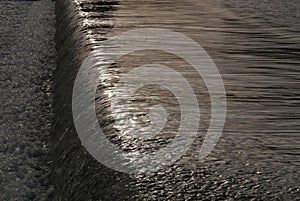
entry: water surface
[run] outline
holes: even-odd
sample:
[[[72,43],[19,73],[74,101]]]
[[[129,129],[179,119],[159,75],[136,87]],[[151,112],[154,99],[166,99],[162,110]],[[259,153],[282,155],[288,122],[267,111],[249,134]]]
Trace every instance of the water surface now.
[[[195,0],[177,1],[128,0],[100,2],[95,1],[76,1],[75,7],[79,9],[83,28],[74,36],[82,34],[86,37],[85,42],[91,50],[101,46],[101,41],[118,34],[136,28],[164,28],[183,33],[199,43],[210,55],[216,64],[223,79],[227,95],[228,107],[226,123],[223,134],[213,152],[203,162],[197,159],[201,145],[206,134],[210,117],[210,103],[207,89],[203,81],[188,64],[176,56],[158,51],[143,51],[123,57],[107,71],[102,74],[102,80],[99,84],[96,101],[96,109],[100,124],[112,142],[130,153],[152,151],[170,142],[176,134],[180,117],[179,105],[175,96],[165,89],[154,86],[145,87],[136,93],[130,107],[134,115],[131,123],[117,127],[112,117],[122,116],[122,108],[113,111],[110,106],[110,97],[117,81],[132,68],[149,63],[160,63],[170,66],[184,75],[194,89],[201,111],[201,118],[198,135],[190,149],[183,157],[172,166],[149,175],[126,176],[118,173],[114,174],[109,171],[114,179],[104,178],[114,184],[109,194],[119,195],[118,189],[122,189],[121,198],[154,200],[163,198],[168,200],[241,199],[251,199],[294,200],[299,199],[300,138],[299,133],[300,125],[299,94],[300,68],[299,49],[300,39],[298,21],[298,13],[299,3],[290,1],[282,6],[276,1],[262,1],[265,3],[255,3],[248,1],[199,1]],[[148,124],[148,114],[150,105],[163,104],[170,115],[167,123],[161,134],[149,142],[126,137],[140,124]],[[102,194],[109,191],[96,188],[103,185],[90,180],[99,180],[104,176],[98,173],[88,181],[80,177],[84,168],[76,171],[77,179],[90,186],[78,195],[93,197],[106,197]],[[77,182],[67,181],[70,193],[79,186]],[[89,175],[99,170],[96,163],[92,163]],[[82,61],[83,56],[70,53],[69,57]],[[85,56],[88,51],[81,46],[78,48]],[[76,151],[65,146],[67,154]],[[86,163],[77,161],[76,165]],[[293,8],[286,13],[287,7]],[[72,173],[72,166],[67,166]],[[64,191],[66,197],[71,195]],[[81,155],[83,162],[85,157]]]

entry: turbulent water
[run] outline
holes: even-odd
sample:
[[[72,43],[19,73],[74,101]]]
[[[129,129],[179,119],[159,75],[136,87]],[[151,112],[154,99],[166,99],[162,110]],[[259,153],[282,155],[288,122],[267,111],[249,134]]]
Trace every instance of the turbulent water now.
[[[51,170],[51,162],[48,157],[49,151],[49,141],[51,130],[52,110],[51,112],[52,96],[51,89],[53,72],[55,68],[55,45],[54,41],[55,25],[54,4],[50,1],[46,0],[36,1],[8,1],[0,1],[0,104],[0,200],[44,200],[50,197],[54,189],[50,181],[49,177]]]
[[[300,79],[300,55],[299,50],[300,40],[298,20],[298,13],[300,5],[297,1],[214,1],[210,0],[200,1],[195,0],[179,1],[125,0],[121,1],[79,0],[75,1],[66,0],[57,2],[58,26],[57,39],[59,59],[56,80],[56,112],[54,158],[56,165],[55,169],[57,190],[56,197],[65,200],[79,199],[92,200],[111,199],[124,200],[128,199],[147,200],[206,200],[223,199],[234,200],[249,199],[262,200],[296,200],[300,198],[299,180],[300,154],[300,103],[299,85]],[[213,152],[203,161],[199,161],[197,157],[208,128],[211,108],[208,91],[203,81],[188,64],[176,56],[159,51],[142,51],[123,57],[105,72],[101,73],[101,77],[96,96],[96,109],[99,122],[110,140],[124,150],[131,153],[152,151],[171,142],[176,134],[180,118],[180,107],[174,95],[164,88],[153,86],[144,87],[134,95],[130,109],[133,114],[131,122],[116,126],[123,113],[122,108],[112,109],[110,103],[114,87],[123,74],[135,67],[151,63],[158,63],[167,65],[183,74],[195,91],[201,112],[201,119],[197,137],[188,152],[174,164],[167,168],[148,175],[139,174],[131,176],[108,169],[93,159],[82,147],[74,128],[71,110],[71,94],[74,80],[79,67],[89,52],[101,46],[102,41],[132,28],[163,28],[182,33],[199,43],[209,53],[219,70],[225,86],[227,98],[227,117],[223,133]],[[142,141],[127,137],[136,129],[137,125],[149,123],[149,106],[162,103],[169,115],[164,129],[155,139]],[[113,47],[106,47],[105,52],[113,51]],[[102,71],[101,64],[96,67]]]

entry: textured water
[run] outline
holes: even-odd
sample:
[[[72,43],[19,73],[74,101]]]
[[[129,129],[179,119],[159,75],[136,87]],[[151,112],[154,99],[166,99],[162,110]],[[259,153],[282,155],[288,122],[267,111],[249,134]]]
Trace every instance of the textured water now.
[[[54,190],[49,177],[51,173],[51,162],[49,159],[49,141],[51,130],[51,123],[53,115],[51,110],[52,100],[52,77],[55,66],[55,45],[54,41],[55,25],[54,5],[52,1],[45,0],[39,1],[0,1],[0,104],[0,190],[0,200],[44,200],[50,197]]]
[[[293,1],[261,1],[256,3],[252,1],[198,1],[194,0],[180,1],[125,0],[121,1],[80,0],[74,1],[67,0],[57,2],[58,24],[57,42],[58,46],[58,69],[56,77],[56,111],[54,159],[56,163],[56,172],[57,198],[94,200],[111,199],[124,200],[128,199],[145,200],[165,199],[170,200],[212,200],[216,199],[239,200],[296,200],[300,198],[299,182],[300,152],[299,145],[300,113],[299,106],[300,56],[299,49],[300,39],[298,21],[299,2]],[[164,28],[183,33],[199,43],[210,55],[218,67],[226,88],[228,109],[226,122],[223,134],[213,152],[203,161],[199,161],[197,157],[209,124],[210,114],[210,105],[208,92],[202,79],[188,65],[176,56],[158,51],[142,51],[123,57],[105,72],[101,76],[96,98],[96,108],[99,122],[109,139],[121,148],[131,153],[152,151],[170,142],[177,132],[180,115],[179,105],[174,96],[164,88],[153,86],[144,87],[134,95],[130,108],[134,115],[131,123],[118,127],[112,117],[122,116],[122,107],[112,111],[110,104],[112,91],[120,77],[134,67],[154,62],[170,66],[184,75],[194,89],[201,111],[201,118],[198,135],[190,149],[183,157],[172,166],[146,176],[142,174],[131,176],[110,170],[93,159],[81,145],[74,128],[71,110],[71,94],[74,80],[79,67],[89,51],[101,46],[101,41],[134,28]],[[161,134],[152,140],[141,141],[127,137],[135,130],[137,125],[149,123],[148,110],[150,105],[162,103],[170,115],[167,123]],[[105,51],[110,51],[108,46]]]

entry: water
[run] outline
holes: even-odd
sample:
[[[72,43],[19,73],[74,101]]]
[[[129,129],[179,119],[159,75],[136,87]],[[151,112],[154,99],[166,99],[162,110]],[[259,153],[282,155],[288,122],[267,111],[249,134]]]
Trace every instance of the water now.
[[[55,24],[54,6],[53,2],[47,0],[35,1],[9,1],[0,1],[0,87],[0,158],[1,162],[0,167],[0,200],[43,200],[50,197],[54,189],[49,177],[51,170],[51,162],[48,157],[49,151],[52,115],[51,107],[52,101],[52,77],[55,66],[55,44],[54,40]]]
[[[57,121],[55,125],[55,148],[57,197],[67,198],[102,199],[138,199],[155,200],[161,198],[172,200],[250,199],[295,200],[300,196],[299,183],[300,151],[299,146],[300,112],[299,104],[300,58],[299,48],[300,40],[298,20],[299,3],[292,1],[287,2],[263,1],[256,3],[252,1],[198,1],[194,0],[182,1],[139,1],[135,0],[113,1],[64,1],[57,3],[58,13],[58,21],[59,67],[57,75],[57,91],[56,104]],[[116,83],[124,73],[137,66],[154,62],[168,65],[185,75],[195,92],[202,114],[198,135],[187,154],[169,168],[147,175],[138,175],[130,176],[110,170],[94,161],[80,144],[72,122],[71,107],[71,91],[77,70],[89,51],[98,47],[103,40],[134,28],[164,28],[183,33],[199,43],[210,55],[216,64],[223,79],[227,95],[227,117],[223,134],[213,152],[203,162],[197,159],[198,154],[209,124],[211,106],[207,89],[202,79],[184,62],[176,56],[158,51],[142,51],[122,58],[106,72],[102,74],[102,80],[99,84],[96,101],[96,109],[100,125],[105,126],[104,130],[109,139],[125,150],[134,153],[140,152],[147,153],[167,144],[174,138],[180,117],[179,105],[174,96],[165,89],[154,86],[145,87],[136,93],[130,108],[135,115],[131,124],[124,124],[118,128],[112,117],[122,117],[122,108],[113,111],[110,106],[111,95]],[[149,124],[148,110],[150,105],[162,103],[171,115],[161,135],[153,140],[141,142],[134,138],[128,138],[139,123]],[[67,32],[68,40],[64,41]]]

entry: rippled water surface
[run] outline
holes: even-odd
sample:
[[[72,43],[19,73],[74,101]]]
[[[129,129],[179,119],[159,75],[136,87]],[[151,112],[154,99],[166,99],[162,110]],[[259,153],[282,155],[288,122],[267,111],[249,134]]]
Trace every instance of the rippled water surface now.
[[[61,50],[69,52],[64,59],[81,62],[89,50],[101,47],[101,41],[134,28],[163,28],[182,33],[199,43],[211,56],[218,68],[223,79],[227,96],[227,117],[223,133],[213,152],[203,161],[199,161],[197,157],[209,125],[211,107],[208,91],[202,79],[186,62],[174,55],[159,51],[140,51],[123,57],[105,72],[101,72],[101,65],[98,66],[101,76],[96,97],[96,108],[99,122],[110,140],[123,149],[131,153],[152,151],[171,142],[174,138],[178,129],[180,120],[180,106],[174,95],[164,88],[154,85],[141,88],[132,99],[130,110],[132,114],[130,123],[122,121],[122,104],[113,110],[110,104],[112,92],[121,76],[135,67],[151,63],[158,63],[168,65],[182,74],[194,89],[202,113],[197,137],[188,152],[172,166],[146,176],[142,175],[128,176],[108,170],[95,163],[84,162],[88,154],[79,155],[81,160],[72,165],[62,165],[77,181],[68,181],[67,185],[62,182],[61,186],[67,189],[76,189],[81,185],[89,186],[79,194],[92,198],[92,196],[106,198],[103,194],[108,192],[117,199],[138,199],[155,200],[161,198],[169,200],[198,199],[233,199],[264,199],[293,200],[300,199],[299,183],[300,155],[300,68],[300,41],[298,16],[300,5],[299,1],[229,1],[191,0],[181,1],[125,0],[121,1],[79,0],[72,2],[69,7],[68,1],[58,4],[72,14],[65,17],[75,24],[71,37],[77,42],[74,46],[62,45]],[[140,125],[149,125],[149,107],[156,104],[164,106],[168,114],[168,121],[160,134],[150,141],[127,137]],[[60,138],[57,143],[65,145],[67,154],[60,156],[60,164],[64,163],[66,156],[76,158],[73,153],[76,146]],[[70,74],[74,81],[74,69],[61,68],[62,74]],[[65,105],[62,110],[68,110],[70,103],[58,98],[59,105]],[[85,180],[81,175],[86,175],[84,168],[88,168],[87,174],[91,180]],[[105,177],[96,171],[110,172]],[[108,181],[108,186],[101,184],[101,180]],[[65,191],[64,197],[72,196]],[[107,46],[105,52],[111,51]],[[81,40],[83,45],[77,45]],[[57,130],[61,129],[57,123]],[[77,48],[77,53],[72,51]],[[68,127],[65,132],[70,132]],[[64,118],[70,119],[70,115]],[[70,135],[75,138],[76,134]],[[80,26],[76,26],[77,21]]]

